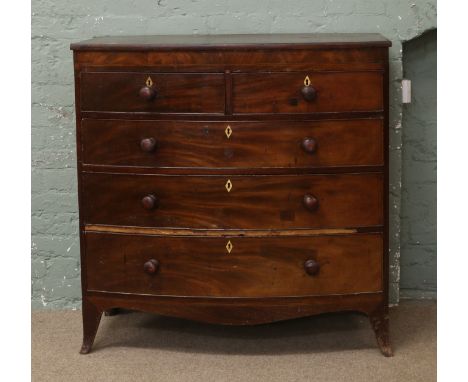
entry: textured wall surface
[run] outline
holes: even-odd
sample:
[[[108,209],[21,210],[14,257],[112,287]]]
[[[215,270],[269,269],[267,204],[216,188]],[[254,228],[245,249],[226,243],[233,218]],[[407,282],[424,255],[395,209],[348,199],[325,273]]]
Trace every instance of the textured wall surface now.
[[[391,299],[395,303],[398,299],[400,243],[401,161],[401,120],[400,83],[402,76],[402,42],[413,38],[436,26],[436,0],[313,0],[282,1],[278,0],[195,1],[183,0],[115,0],[110,1],[72,0],[32,0],[32,251],[32,308],[75,308],[80,306],[79,253],[73,98],[72,56],[68,46],[71,42],[89,38],[97,35],[263,33],[378,32],[392,40],[391,57],[391,97],[390,139],[391,151],[390,217]]]
[[[404,44],[403,64],[404,68],[404,77],[412,80],[412,103],[404,106],[403,120],[402,181],[401,225],[401,275],[400,288],[402,297],[434,297],[436,293],[436,258],[437,254],[436,235],[436,207],[437,177],[436,173],[437,103],[437,34],[435,30],[426,33],[422,36]]]

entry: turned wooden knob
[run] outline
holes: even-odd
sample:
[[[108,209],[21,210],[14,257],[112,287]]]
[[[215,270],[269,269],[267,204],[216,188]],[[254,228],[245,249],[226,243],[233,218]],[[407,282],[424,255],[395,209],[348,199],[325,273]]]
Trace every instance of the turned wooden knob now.
[[[308,102],[315,100],[317,93],[316,89],[313,87],[309,85],[310,86],[303,86],[301,90],[302,95],[304,99]]]
[[[156,196],[154,195],[150,194],[142,198],[141,202],[144,209],[151,210],[157,207],[158,203],[158,200]]]
[[[304,138],[301,145],[304,151],[310,154],[314,153],[316,150],[317,146],[317,142],[312,138]]]
[[[315,211],[318,209],[319,203],[318,199],[314,196],[310,194],[306,194],[303,198],[303,203],[306,208],[310,211]]]
[[[151,275],[156,273],[159,267],[159,261],[154,259],[151,259],[144,263],[144,264],[143,268],[146,273]]]
[[[156,147],[156,141],[155,139],[151,137],[152,138],[145,138],[140,141],[140,147],[142,151],[147,152],[153,152]]]
[[[318,262],[312,259],[308,259],[304,264],[304,268],[307,274],[311,276],[317,275],[320,269],[320,266]]]
[[[140,97],[148,101],[149,101],[153,100],[156,96],[157,93],[156,90],[152,87],[145,86],[140,89],[139,94]]]

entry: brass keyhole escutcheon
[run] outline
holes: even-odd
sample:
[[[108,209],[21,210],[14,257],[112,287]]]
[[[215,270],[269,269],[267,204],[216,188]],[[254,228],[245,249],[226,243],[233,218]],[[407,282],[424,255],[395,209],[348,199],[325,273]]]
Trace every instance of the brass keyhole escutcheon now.
[[[226,245],[226,250],[229,252],[227,253],[231,253],[231,252],[233,248],[233,246],[230,240],[229,240],[227,244]]]
[[[148,87],[152,87],[153,83],[152,79],[150,78],[152,77],[148,77],[146,81],[146,86]]]
[[[304,80],[304,85],[306,86],[310,86],[311,82],[309,76],[306,76]]]
[[[225,130],[225,133],[228,139],[229,139],[232,133],[232,127],[231,129],[230,125],[228,125]]]
[[[225,187],[228,193],[230,192],[233,186],[233,185],[231,181],[231,180],[228,179],[225,185]]]

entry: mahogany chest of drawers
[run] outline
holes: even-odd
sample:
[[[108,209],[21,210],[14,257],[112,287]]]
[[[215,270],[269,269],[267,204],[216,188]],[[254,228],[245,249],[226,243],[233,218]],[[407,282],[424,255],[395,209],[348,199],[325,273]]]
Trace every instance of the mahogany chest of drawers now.
[[[335,311],[355,311],[368,314],[380,348],[384,355],[391,355],[388,334],[388,53],[390,42],[378,34],[256,35],[104,37],[73,44],[75,77],[84,338],[81,353],[90,352],[102,313],[119,307],[220,324],[245,325],[265,323]]]

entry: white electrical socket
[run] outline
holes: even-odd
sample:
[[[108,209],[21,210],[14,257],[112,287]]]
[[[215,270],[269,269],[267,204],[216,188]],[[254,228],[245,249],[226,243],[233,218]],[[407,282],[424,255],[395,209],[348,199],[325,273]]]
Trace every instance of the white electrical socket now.
[[[403,104],[407,104],[411,103],[411,80],[407,79],[403,79],[402,82],[402,102]]]

